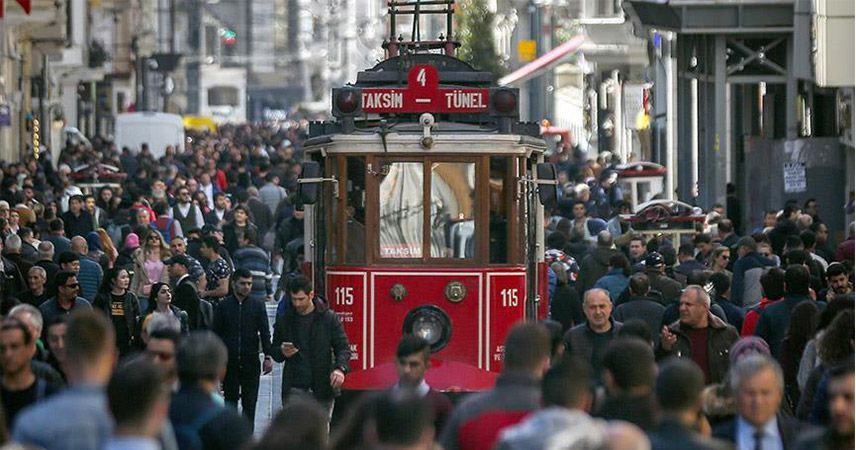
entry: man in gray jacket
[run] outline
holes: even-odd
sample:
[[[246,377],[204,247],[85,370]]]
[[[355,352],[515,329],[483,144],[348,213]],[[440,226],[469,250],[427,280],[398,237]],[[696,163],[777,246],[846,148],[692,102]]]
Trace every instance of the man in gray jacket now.
[[[592,403],[592,395],[590,389],[591,371],[588,365],[572,358],[567,358],[550,368],[545,375],[541,384],[541,391],[544,408],[537,411],[520,423],[503,431],[496,449],[502,450],[518,450],[567,448],[582,449],[597,449],[602,445],[606,428],[606,422],[600,419],[593,419],[588,413]]]

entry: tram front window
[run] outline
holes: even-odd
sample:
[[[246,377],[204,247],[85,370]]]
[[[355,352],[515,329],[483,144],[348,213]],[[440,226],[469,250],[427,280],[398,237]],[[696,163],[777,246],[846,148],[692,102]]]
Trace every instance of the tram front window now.
[[[401,259],[412,258],[422,258],[423,214],[423,164],[415,162],[393,162],[388,164],[388,172],[379,185],[379,229],[380,257]]]
[[[475,163],[437,162],[431,166],[431,201],[430,205],[431,243],[431,258],[473,258],[475,251],[475,231],[474,208],[475,184]]]

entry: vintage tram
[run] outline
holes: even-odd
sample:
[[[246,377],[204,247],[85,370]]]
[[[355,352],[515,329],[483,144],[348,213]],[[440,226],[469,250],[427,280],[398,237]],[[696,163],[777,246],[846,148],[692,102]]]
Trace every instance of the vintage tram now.
[[[332,90],[333,121],[311,123],[299,189],[306,210],[306,259],[317,293],[322,293],[340,317],[352,347],[351,370],[344,388],[351,390],[384,389],[396,382],[395,350],[402,333],[417,333],[432,345],[432,365],[427,382],[436,389],[451,391],[470,391],[490,388],[502,367],[503,342],[510,327],[520,319],[544,317],[547,310],[546,267],[543,263],[543,203],[555,199],[555,170],[543,161],[545,146],[537,123],[520,123],[518,90],[493,86],[491,74],[478,71],[453,56],[457,44],[449,40],[428,41],[392,39],[385,46],[387,58],[370,69],[359,73],[354,84]],[[414,2],[390,1],[391,32],[397,15],[412,14]],[[451,21],[454,0],[431,1],[449,16],[447,35],[452,36]]]

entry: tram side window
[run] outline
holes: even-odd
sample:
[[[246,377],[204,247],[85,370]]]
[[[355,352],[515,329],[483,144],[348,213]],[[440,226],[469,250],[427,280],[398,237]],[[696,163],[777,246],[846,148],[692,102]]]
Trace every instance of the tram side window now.
[[[345,257],[345,262],[349,264],[358,264],[365,263],[366,238],[365,227],[366,183],[366,160],[364,156],[347,156],[347,165],[346,206],[346,221],[345,238],[346,242]]]
[[[423,212],[423,185],[424,181],[423,164],[416,162],[393,162],[388,164],[389,170],[380,183],[379,188],[379,252],[381,258],[394,258],[398,259],[415,258],[422,258]]]
[[[489,260],[491,264],[508,263],[508,203],[507,199],[508,195],[506,182],[510,165],[514,160],[503,157],[490,157],[490,179],[489,186],[490,192],[489,197],[490,201],[489,214]]]
[[[475,163],[436,162],[431,165],[431,201],[430,205],[431,243],[431,258],[473,258],[475,251],[475,222],[474,218],[475,176]]]

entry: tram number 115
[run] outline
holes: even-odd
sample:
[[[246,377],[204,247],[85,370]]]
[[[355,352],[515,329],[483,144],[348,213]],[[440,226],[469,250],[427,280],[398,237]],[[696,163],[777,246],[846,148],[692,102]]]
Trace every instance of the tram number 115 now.
[[[353,305],[354,301],[353,291],[353,287],[338,287],[334,289],[335,293],[335,305]]]
[[[500,290],[500,295],[502,298],[502,307],[517,307],[519,303],[518,296],[518,289],[514,288],[509,288]]]

